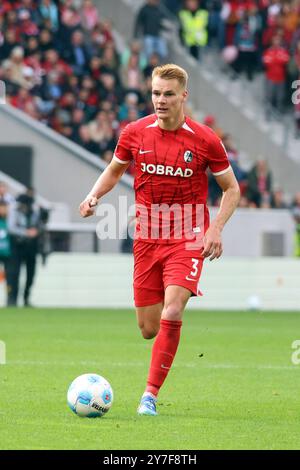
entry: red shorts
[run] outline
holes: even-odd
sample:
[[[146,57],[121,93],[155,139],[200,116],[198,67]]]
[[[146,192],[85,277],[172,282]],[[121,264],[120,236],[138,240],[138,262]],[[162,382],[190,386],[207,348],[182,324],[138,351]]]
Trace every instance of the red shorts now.
[[[203,258],[200,254],[200,249],[190,250],[186,250],[186,242],[169,244],[158,244],[145,242],[137,239],[134,243],[134,299],[136,307],[141,307],[163,302],[165,289],[170,285],[176,285],[184,287],[192,292],[192,295],[202,295],[198,288],[198,284],[203,264]]]

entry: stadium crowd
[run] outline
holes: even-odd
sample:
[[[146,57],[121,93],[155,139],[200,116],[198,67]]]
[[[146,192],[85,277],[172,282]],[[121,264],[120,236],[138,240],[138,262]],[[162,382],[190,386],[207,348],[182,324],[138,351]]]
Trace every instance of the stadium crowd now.
[[[7,102],[80,145],[109,163],[120,132],[129,123],[152,112],[151,93],[151,74],[154,67],[168,58],[167,42],[161,33],[167,26],[164,6],[177,13],[182,40],[194,56],[201,59],[201,49],[215,42],[220,49],[235,43],[239,51],[233,66],[238,73],[245,70],[250,79],[259,65],[266,64],[267,79],[276,82],[269,94],[278,106],[282,106],[282,88],[277,79],[286,80],[288,67],[294,61],[294,78],[300,74],[300,29],[299,22],[300,0],[287,1],[269,0],[233,0],[229,1],[207,0],[147,0],[137,13],[133,42],[121,51],[117,50],[111,23],[100,15],[92,0],[3,0],[0,6],[0,79],[5,82]],[[248,173],[240,167],[239,153],[234,144],[234,137],[219,129],[214,116],[206,116],[204,123],[216,130],[223,142],[242,190],[241,207],[287,207],[288,203],[282,191],[272,186],[271,170],[267,168],[266,163],[262,157]],[[219,204],[220,196],[213,177],[210,181],[209,203],[213,205]],[[271,41],[277,41],[277,46],[283,50],[279,53],[272,53]],[[285,56],[284,66],[278,63],[278,58]],[[133,174],[134,168],[128,170]]]
[[[180,33],[182,42],[196,59],[201,59],[203,49],[215,45],[219,50],[224,61],[230,64],[234,72],[233,79],[240,73],[245,73],[248,79],[252,80],[255,73],[263,71],[265,78],[265,99],[268,114],[274,109],[279,112],[283,112],[287,108],[291,107],[290,91],[292,82],[299,79],[300,73],[300,0],[164,0],[168,7],[177,13],[180,26]],[[299,136],[300,107],[298,103],[294,109],[297,131]]]

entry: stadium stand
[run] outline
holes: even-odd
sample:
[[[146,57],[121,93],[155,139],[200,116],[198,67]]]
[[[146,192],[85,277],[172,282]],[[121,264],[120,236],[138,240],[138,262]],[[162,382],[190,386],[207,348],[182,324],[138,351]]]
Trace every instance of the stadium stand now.
[[[167,59],[160,43],[158,49],[144,55],[140,42],[134,41],[127,48],[117,38],[110,21],[101,14],[107,7],[104,2],[94,2],[87,0],[82,2],[22,0],[18,2],[4,1],[0,11],[2,26],[2,45],[0,49],[0,76],[5,83],[7,102],[96,155],[107,163],[111,160],[113,150],[120,132],[127,123],[151,112],[150,74],[154,66]],[[254,34],[257,45],[255,70],[261,69],[263,53],[271,38],[278,34],[282,17],[293,17],[297,9],[295,5],[281,7],[279,2],[272,3],[273,7],[262,1],[255,7],[254,2],[201,2],[199,13],[207,12],[207,21],[202,21],[206,39],[198,47],[217,43],[217,47],[226,47],[244,38],[239,32],[247,18],[248,23],[254,17],[256,27]],[[172,8],[182,18],[181,11],[195,8],[199,4],[193,0],[186,2],[160,2],[149,0],[150,9],[141,2],[132,2],[137,9],[135,24],[131,24],[131,35],[138,36],[139,31],[146,32],[142,29],[152,24],[151,17],[156,7],[162,16],[161,29],[152,33],[165,42],[165,29],[167,36],[174,31],[174,18],[165,7]],[[241,161],[232,141],[240,139],[234,132],[229,140],[227,128],[224,143],[231,156],[235,153],[232,164],[241,186],[244,197],[241,204],[247,205],[248,172],[251,168],[251,160]],[[290,44],[296,44],[297,32],[295,19],[289,26],[295,28],[289,33]],[[247,63],[247,53],[243,57],[232,69],[242,71]],[[263,207],[271,207],[272,191],[265,191]],[[286,204],[291,202],[295,189],[288,189]],[[211,204],[218,204],[219,198],[212,190]],[[276,189],[283,188],[280,178],[276,175]],[[200,107],[196,102],[192,109],[197,116]],[[248,205],[253,207],[255,202],[249,198]],[[181,27],[181,38],[184,43],[184,32]],[[145,19],[145,12],[150,11],[150,17]],[[261,152],[262,160],[269,157]],[[117,16],[114,20],[114,27],[118,24]],[[129,173],[134,171],[131,166]]]

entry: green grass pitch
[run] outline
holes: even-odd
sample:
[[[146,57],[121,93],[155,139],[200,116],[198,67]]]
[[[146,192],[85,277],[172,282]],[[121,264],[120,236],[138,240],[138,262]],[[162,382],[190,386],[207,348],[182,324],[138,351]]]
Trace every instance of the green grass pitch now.
[[[300,449],[300,366],[292,363],[292,342],[300,337],[300,313],[186,311],[181,341],[174,365],[160,394],[157,417],[140,417],[136,415],[136,409],[145,384],[150,356],[152,341],[143,340],[137,327],[133,310],[19,309],[1,309],[0,314],[0,339],[6,343],[7,364],[0,366],[0,449],[103,449],[107,450],[230,449]],[[115,398],[112,408],[104,418],[90,419],[77,417],[66,405],[66,396],[68,386],[76,376],[89,372],[99,373],[109,380],[114,390]]]

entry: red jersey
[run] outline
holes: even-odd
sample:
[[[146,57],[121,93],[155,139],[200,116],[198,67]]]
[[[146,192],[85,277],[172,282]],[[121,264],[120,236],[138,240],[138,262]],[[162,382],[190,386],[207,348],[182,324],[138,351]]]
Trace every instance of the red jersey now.
[[[197,217],[197,211],[201,206],[203,218],[203,227],[205,232],[209,224],[209,216],[206,204],[208,188],[207,167],[216,176],[226,172],[231,168],[228,159],[225,148],[219,137],[208,127],[198,123],[187,117],[182,127],[174,131],[163,130],[159,127],[156,115],[152,114],[127,125],[121,133],[113,159],[120,163],[127,163],[133,160],[135,165],[135,190],[138,221],[136,231],[136,237],[152,243],[167,243],[184,240],[187,234],[183,230],[183,224],[189,220],[192,226],[187,228],[194,233],[199,233],[200,229]],[[167,223],[160,212],[157,219],[156,209],[169,207],[175,210],[168,213],[172,224],[170,236],[163,236],[162,231]],[[180,235],[173,223],[181,221],[182,225],[179,229]],[[192,232],[187,239],[192,239]],[[149,215],[154,206],[154,212]],[[146,221],[149,225],[145,228]]]
[[[285,81],[287,73],[287,65],[289,61],[289,54],[284,48],[279,46],[280,47],[271,47],[267,49],[263,55],[263,62],[265,66],[267,79],[273,82],[278,83],[282,83]]]

